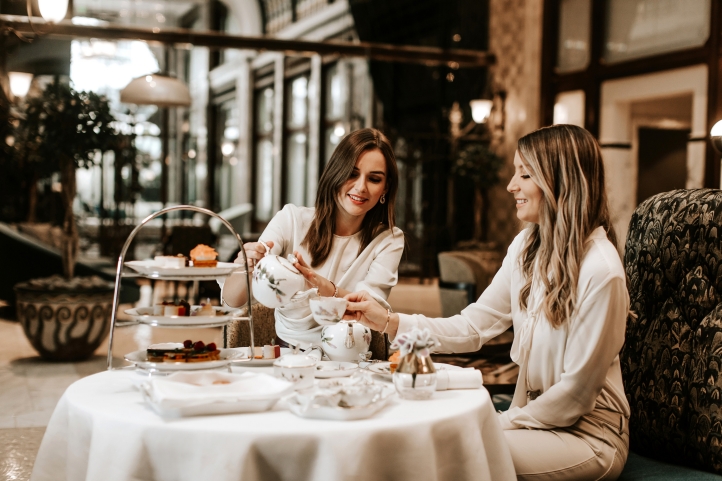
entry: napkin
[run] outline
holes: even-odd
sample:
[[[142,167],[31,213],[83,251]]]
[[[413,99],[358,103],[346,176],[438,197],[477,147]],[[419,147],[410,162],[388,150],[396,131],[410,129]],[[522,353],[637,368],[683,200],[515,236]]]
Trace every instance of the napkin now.
[[[436,390],[440,391],[452,389],[479,389],[482,385],[482,372],[474,368],[463,368],[465,369],[443,370],[436,370],[437,380]]]
[[[284,380],[262,373],[247,372],[238,374],[215,372],[178,372],[164,378],[155,378],[147,382],[143,386],[150,401],[162,409],[173,409],[215,403],[226,403],[250,400],[277,399],[293,391],[293,384]]]

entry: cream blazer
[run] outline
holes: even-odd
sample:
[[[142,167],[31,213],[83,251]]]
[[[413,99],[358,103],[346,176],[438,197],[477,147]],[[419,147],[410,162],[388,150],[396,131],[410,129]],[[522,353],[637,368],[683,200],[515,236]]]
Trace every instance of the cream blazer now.
[[[524,229],[513,241],[500,269],[489,286],[475,303],[468,306],[458,315],[448,318],[431,319],[424,316],[399,314],[400,322],[397,335],[416,327],[429,329],[439,341],[441,350],[455,352],[470,352],[478,350],[487,341],[503,332],[513,325],[515,334],[511,350],[512,360],[521,366],[511,408],[498,416],[504,429],[532,428],[549,429],[573,425],[580,417],[597,409],[608,409],[629,418],[629,406],[624,393],[619,358],[624,339],[629,302],[623,267],[618,252],[608,239],[603,228],[598,227],[587,240],[587,250],[582,262],[577,291],[579,310],[556,330],[534,306],[539,304],[533,287],[529,311],[520,309],[519,294],[525,280],[520,268],[520,253],[529,231]],[[528,400],[527,391],[542,391],[535,400]]]

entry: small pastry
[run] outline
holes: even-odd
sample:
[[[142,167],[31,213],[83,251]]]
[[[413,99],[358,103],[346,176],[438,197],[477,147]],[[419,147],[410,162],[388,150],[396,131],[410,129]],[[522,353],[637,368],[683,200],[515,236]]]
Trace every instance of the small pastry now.
[[[392,373],[394,373],[397,369],[400,358],[400,352],[398,351],[394,353],[389,357],[390,364],[389,366],[391,374]]]
[[[151,345],[147,348],[147,360],[150,362],[160,362],[164,361],[165,355],[169,353],[181,353],[184,347],[183,343],[159,343]]]
[[[196,310],[193,313],[194,316],[215,316],[215,311],[214,307],[210,304],[208,304],[202,303],[200,308]]]
[[[190,251],[190,257],[194,267],[216,267],[218,254],[212,247],[202,244],[200,244]]]

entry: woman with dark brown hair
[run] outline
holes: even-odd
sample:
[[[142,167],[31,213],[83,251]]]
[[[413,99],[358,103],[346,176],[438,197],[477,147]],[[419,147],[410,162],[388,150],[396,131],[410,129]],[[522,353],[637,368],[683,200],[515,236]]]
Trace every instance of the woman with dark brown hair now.
[[[381,304],[388,307],[386,300],[398,277],[397,271],[404,245],[403,231],[394,226],[394,210],[398,181],[398,173],[395,157],[388,139],[378,130],[368,128],[354,131],[341,140],[327,164],[320,179],[314,208],[286,205],[270,222],[257,243],[248,243],[244,245],[250,268],[266,255],[265,243],[270,249],[271,254],[283,256],[293,253],[298,260],[295,265],[303,274],[311,286],[317,287],[320,296],[342,297],[352,291],[365,290]],[[321,345],[321,327],[313,320],[308,301],[275,309],[276,335],[283,341],[300,341]],[[241,276],[231,276],[224,284],[222,297],[231,307],[243,304],[247,298]],[[236,262],[242,263],[244,258],[240,254]]]

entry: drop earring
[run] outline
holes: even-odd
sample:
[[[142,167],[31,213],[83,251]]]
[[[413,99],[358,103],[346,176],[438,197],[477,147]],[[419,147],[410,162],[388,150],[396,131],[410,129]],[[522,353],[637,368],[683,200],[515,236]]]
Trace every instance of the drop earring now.
[[[384,204],[386,200],[385,197],[385,192],[381,197],[379,201],[382,204]]]

